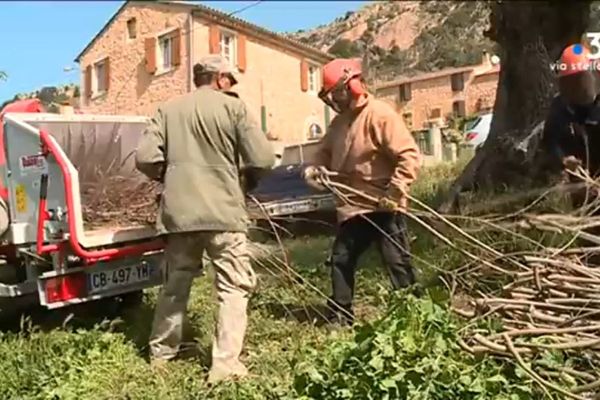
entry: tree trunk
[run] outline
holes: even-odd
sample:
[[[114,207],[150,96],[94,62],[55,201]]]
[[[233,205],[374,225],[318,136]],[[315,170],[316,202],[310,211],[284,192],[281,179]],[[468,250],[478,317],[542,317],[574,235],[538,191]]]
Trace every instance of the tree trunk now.
[[[531,167],[540,164],[537,135],[531,135],[533,128],[545,119],[545,115],[556,90],[555,74],[549,65],[557,59],[564,48],[570,44],[580,42],[588,24],[591,1],[571,2],[531,1],[498,1],[493,4],[490,19],[490,28],[485,35],[498,43],[501,49],[501,68],[490,134],[482,150],[476,155],[452,188],[450,196],[440,210],[448,212],[453,207],[459,192],[465,187],[474,184],[479,188],[494,188],[524,183],[524,179],[535,178],[540,169]]]

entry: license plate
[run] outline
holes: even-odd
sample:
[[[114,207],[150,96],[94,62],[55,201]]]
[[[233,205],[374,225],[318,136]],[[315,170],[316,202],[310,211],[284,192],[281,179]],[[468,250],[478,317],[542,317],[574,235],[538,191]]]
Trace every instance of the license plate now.
[[[88,273],[88,282],[89,294],[108,291],[115,288],[127,286],[148,281],[152,278],[155,272],[153,266],[149,264],[141,264],[143,265],[125,266],[106,271],[96,271]]]

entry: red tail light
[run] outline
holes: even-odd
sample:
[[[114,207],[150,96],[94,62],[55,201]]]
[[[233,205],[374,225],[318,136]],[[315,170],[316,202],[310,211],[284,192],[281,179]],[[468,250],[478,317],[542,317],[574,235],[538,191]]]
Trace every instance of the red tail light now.
[[[48,303],[52,303],[65,301],[77,298],[85,297],[87,292],[86,275],[82,273],[77,274],[73,274],[65,276],[51,278],[46,281],[45,286],[46,298]]]
[[[470,132],[466,134],[466,140],[469,141],[470,141],[476,138],[478,134],[477,132]]]

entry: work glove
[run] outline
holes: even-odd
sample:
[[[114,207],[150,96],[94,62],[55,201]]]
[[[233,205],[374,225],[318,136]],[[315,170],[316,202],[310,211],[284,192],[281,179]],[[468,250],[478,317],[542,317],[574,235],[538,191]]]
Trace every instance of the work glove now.
[[[407,191],[406,187],[402,185],[401,186],[395,185],[390,185],[387,190],[384,196],[379,199],[378,205],[379,209],[386,211],[395,211],[399,208],[399,204],[397,200],[403,197]]]
[[[387,196],[384,196],[379,199],[378,207],[382,210],[387,211],[394,211],[399,207],[397,202],[391,199]]]
[[[318,182],[319,178],[323,176],[326,172],[325,168],[321,166],[309,166],[304,169],[302,176],[306,183],[311,187],[317,190],[321,191],[325,191],[327,189],[323,185]]]
[[[575,172],[580,165],[581,167],[581,161],[575,157],[573,156],[567,156],[562,159],[563,166],[564,166],[566,170],[573,172]]]

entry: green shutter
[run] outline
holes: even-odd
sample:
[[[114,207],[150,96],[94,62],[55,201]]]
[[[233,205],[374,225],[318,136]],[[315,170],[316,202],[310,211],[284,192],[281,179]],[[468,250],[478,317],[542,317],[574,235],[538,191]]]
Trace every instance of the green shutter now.
[[[432,139],[433,133],[431,128],[427,130],[425,134],[426,140],[426,147],[427,149],[426,154],[429,155],[433,155],[433,146]]]
[[[324,107],[325,125],[327,127],[329,126],[330,122],[330,109],[328,105],[325,105]]]
[[[443,153],[442,151],[443,161],[447,162],[452,161],[453,157],[453,150],[454,150],[453,146],[449,143],[447,143],[447,142],[443,144],[443,149],[442,147]]]
[[[262,105],[264,106],[261,106],[261,125],[263,133],[267,134],[267,119],[266,106]]]

